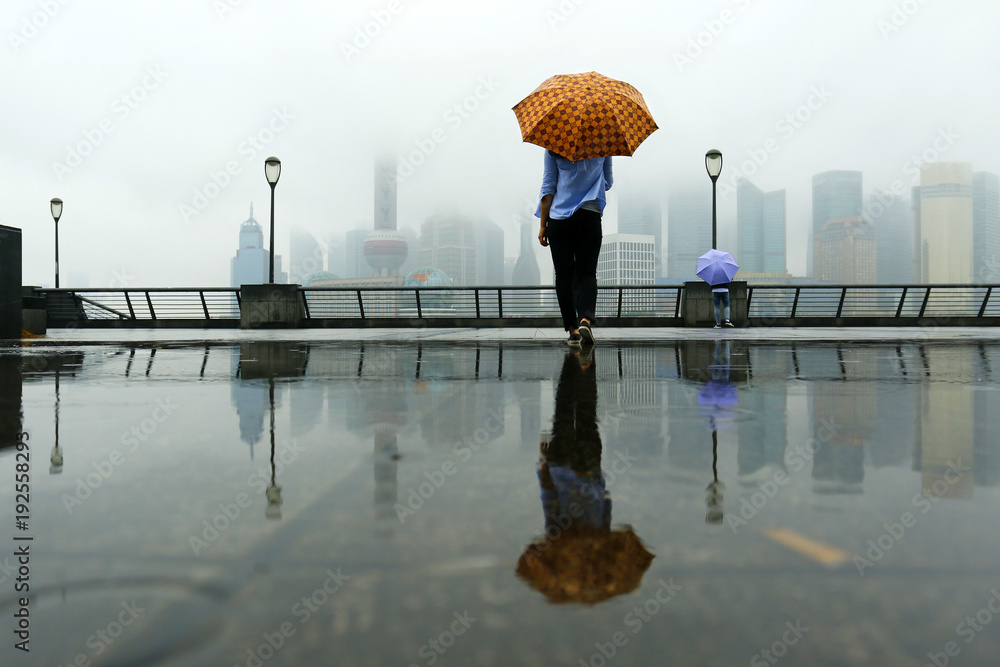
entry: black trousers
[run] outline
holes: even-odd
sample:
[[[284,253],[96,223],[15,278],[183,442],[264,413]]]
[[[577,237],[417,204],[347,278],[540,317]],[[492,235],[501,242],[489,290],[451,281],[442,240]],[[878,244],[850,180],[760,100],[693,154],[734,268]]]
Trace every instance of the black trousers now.
[[[578,327],[581,318],[587,318],[591,323],[595,323],[597,288],[596,270],[602,241],[601,215],[594,211],[579,209],[569,219],[550,219],[547,225],[547,234],[555,272],[555,288],[565,331],[570,331]]]

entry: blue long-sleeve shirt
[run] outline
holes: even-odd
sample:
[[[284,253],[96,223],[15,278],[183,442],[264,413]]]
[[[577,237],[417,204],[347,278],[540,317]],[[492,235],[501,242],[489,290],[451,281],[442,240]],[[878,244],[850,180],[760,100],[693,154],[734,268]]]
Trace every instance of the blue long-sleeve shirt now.
[[[540,199],[549,194],[555,194],[548,215],[553,219],[567,219],[587,202],[595,202],[602,214],[606,203],[605,191],[612,187],[613,181],[611,157],[593,158],[574,162],[546,150],[544,160],[544,168]],[[541,206],[540,201],[534,216],[541,217]]]

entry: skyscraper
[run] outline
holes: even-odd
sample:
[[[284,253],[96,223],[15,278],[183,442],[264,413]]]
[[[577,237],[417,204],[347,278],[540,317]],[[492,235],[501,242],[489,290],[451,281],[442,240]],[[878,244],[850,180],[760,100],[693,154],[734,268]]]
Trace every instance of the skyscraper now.
[[[662,220],[661,205],[658,197],[648,193],[641,194],[625,193],[618,199],[618,231],[623,234],[640,235],[650,235],[654,237],[654,275],[658,277],[663,275],[662,234]]]
[[[974,274],[973,279],[977,282],[1000,282],[1000,180],[997,175],[987,172],[974,172],[972,176],[974,264]]]
[[[877,255],[877,245],[873,224],[859,217],[851,217],[831,220],[820,229],[816,237],[816,244],[818,263],[815,278],[821,281],[842,284],[874,283],[876,279]]]
[[[646,284],[652,284],[655,276],[654,270],[655,238],[651,235],[645,235],[616,233],[603,236],[597,268],[597,281],[599,285]]]
[[[500,226],[491,220],[483,219],[477,223],[475,232],[476,236],[477,256],[477,284],[484,285],[502,285],[504,281],[504,233]]]
[[[391,277],[398,276],[399,269],[404,264],[408,254],[408,245],[404,237],[397,231],[396,206],[397,168],[395,160],[383,159],[375,163],[374,178],[374,230],[368,234],[363,244],[363,253],[365,261],[370,268],[372,276],[383,277]]]
[[[290,260],[289,275],[290,281],[294,284],[306,285],[310,277],[323,271],[324,266],[323,249],[315,237],[308,231],[300,227],[292,227],[289,240]]]
[[[919,188],[915,188],[917,200],[914,204],[915,223],[920,271],[919,278],[922,282],[937,283],[969,283],[976,279],[973,262],[974,251],[972,179],[971,163],[966,162],[940,162],[928,164],[924,167]]]
[[[477,263],[478,250],[476,242],[476,226],[470,219],[453,215],[434,215],[426,220],[421,227],[420,247],[418,254],[421,266],[438,268],[450,277],[455,285],[473,285],[477,283],[479,274]]]
[[[667,232],[667,259],[666,276],[678,280],[695,280],[697,258],[712,247],[712,193],[693,189],[671,192],[668,201]]]
[[[862,213],[862,173],[858,171],[830,171],[813,175],[812,203],[813,221],[809,242],[813,250],[807,257],[808,261],[807,273],[811,276],[815,275],[815,269],[819,263],[816,254],[820,245],[815,242],[819,231],[828,222],[835,219],[860,217]]]
[[[874,227],[877,243],[877,252],[878,262],[876,274],[877,282],[883,284],[905,284],[912,283],[914,279],[913,252],[914,234],[912,217],[909,202],[899,197],[883,192],[877,192],[872,195],[866,212]]]
[[[779,190],[766,193],[746,179],[741,179],[737,189],[737,230],[738,234],[737,259],[741,269],[749,273],[775,273],[782,274],[786,272],[785,229],[786,220],[785,209],[785,190]]]
[[[524,219],[519,223],[520,235],[520,251],[513,269],[511,280],[511,285],[534,286],[540,285],[540,272],[537,260],[534,253],[534,247],[532,243],[536,238],[533,233],[534,227],[532,220]]]
[[[231,261],[231,286],[238,287],[244,284],[264,284],[268,280],[270,257],[268,250],[263,247],[263,233],[260,225],[253,217],[253,207],[251,203],[249,218],[241,224],[239,235],[239,247],[236,254]],[[275,273],[274,278],[276,283],[287,283],[287,277],[281,270],[281,257],[275,255]]]

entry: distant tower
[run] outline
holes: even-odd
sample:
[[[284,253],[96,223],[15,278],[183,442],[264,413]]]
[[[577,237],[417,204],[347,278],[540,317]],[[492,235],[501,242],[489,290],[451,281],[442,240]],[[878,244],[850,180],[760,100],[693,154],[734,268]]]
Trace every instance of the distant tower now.
[[[236,256],[231,259],[231,286],[238,287],[244,284],[262,284],[267,282],[269,270],[269,253],[263,246],[263,233],[260,224],[254,219],[252,203],[249,218],[241,224],[239,235],[239,246]],[[281,269],[281,256],[275,255],[275,283],[287,283],[287,275]]]
[[[263,246],[263,233],[260,224],[254,219],[253,208],[251,203],[249,218],[241,224],[239,234],[239,247],[236,255],[231,261],[231,286],[238,287],[244,284],[262,284],[267,282],[269,263],[269,254]]]
[[[807,255],[807,272],[810,277],[817,271],[819,263],[817,239],[820,231],[827,222],[835,219],[860,217],[862,213],[862,171],[828,171],[813,176],[812,187],[812,226],[809,240],[811,248]]]
[[[785,190],[780,190],[765,193],[748,180],[742,178],[737,188],[737,221],[738,241],[736,258],[742,270],[751,273],[775,273],[782,274],[786,272],[785,233]]]
[[[520,224],[520,244],[519,255],[513,270],[511,281],[512,285],[535,286],[540,285],[540,272],[533,248],[532,241],[534,237],[532,220],[525,219]]]
[[[364,243],[363,250],[365,260],[371,268],[373,276],[384,277],[397,276],[399,269],[405,262],[408,252],[408,245],[404,236],[397,231],[396,204],[397,167],[395,161],[384,159],[376,162],[374,176],[374,230],[368,234]]]
[[[923,169],[914,207],[921,282],[940,283],[970,283],[976,279],[974,268],[973,203],[973,182],[971,162],[938,162],[926,165]]]
[[[682,189],[671,191],[668,199],[667,232],[667,262],[666,275],[672,279],[696,280],[695,272],[697,263],[697,258],[712,247],[712,228],[711,195],[706,195],[703,189]]]
[[[649,193],[625,193],[618,199],[618,232],[623,234],[640,235],[651,235],[655,238],[654,247],[654,273],[657,278],[663,275],[662,260],[662,217],[660,201],[653,195]]]
[[[974,256],[974,281],[979,282],[1000,282],[1000,180],[997,175],[987,172],[974,172],[972,176]]]

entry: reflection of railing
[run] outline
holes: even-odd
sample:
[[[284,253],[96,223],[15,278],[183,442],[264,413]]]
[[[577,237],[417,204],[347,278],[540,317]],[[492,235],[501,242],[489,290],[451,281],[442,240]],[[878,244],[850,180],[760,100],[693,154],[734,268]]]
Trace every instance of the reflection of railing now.
[[[992,299],[993,292],[999,285],[939,284],[920,285],[748,285],[748,316],[752,324],[766,324],[770,320],[799,320],[808,322],[810,318],[859,318],[877,323],[906,318],[916,318],[946,320],[956,319],[963,320],[1000,317],[1000,299]]]

